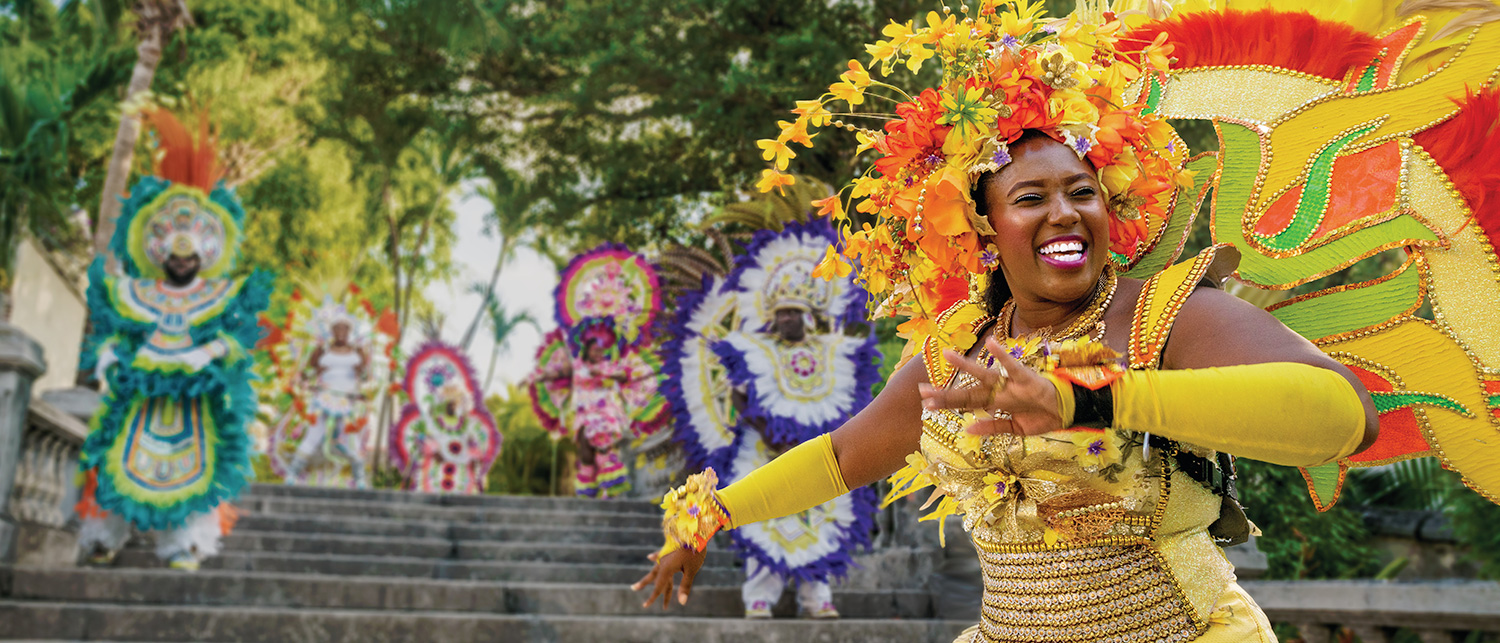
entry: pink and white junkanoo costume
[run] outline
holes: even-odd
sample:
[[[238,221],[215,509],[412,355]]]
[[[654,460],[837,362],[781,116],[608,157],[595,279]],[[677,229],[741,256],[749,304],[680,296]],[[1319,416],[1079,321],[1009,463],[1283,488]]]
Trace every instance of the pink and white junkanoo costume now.
[[[433,340],[422,347],[407,365],[404,387],[408,400],[390,437],[391,462],[405,475],[407,490],[433,493],[478,494],[484,492],[487,475],[500,453],[503,439],[483,402],[476,377],[466,358],[454,347]]]
[[[343,287],[309,286],[295,291],[281,323],[272,325],[271,333],[263,344],[269,357],[271,385],[260,390],[262,402],[280,410],[281,415],[270,432],[266,451],[272,470],[290,484],[352,488],[369,488],[367,456],[370,451],[369,411],[377,405],[395,355],[395,339],[398,327],[392,311],[378,312],[353,283]],[[336,325],[347,325],[349,350],[339,353],[332,348]]]
[[[678,316],[667,329],[663,355],[667,380],[663,390],[677,416],[676,436],[687,454],[689,471],[711,466],[722,473],[721,484],[728,485],[776,457],[781,451],[834,429],[870,402],[872,385],[880,378],[874,334],[853,335],[867,315],[863,297],[848,278],[825,280],[811,275],[834,235],[824,219],[804,224],[788,223],[782,232],[758,231],[727,277],[708,277],[703,290],[679,298]],[[746,560],[747,579],[742,592],[748,616],[767,616],[789,579],[799,580],[798,603],[811,616],[833,616],[829,580],[846,574],[852,552],[868,543],[877,500],[872,489],[862,488],[800,514],[748,525],[729,532],[736,552]],[[800,342],[786,342],[771,328],[778,308],[803,311],[805,336]],[[733,402],[735,391],[744,395],[742,404]]]
[[[664,401],[657,392],[659,372],[652,352],[650,327],[661,306],[656,272],[644,258],[617,244],[606,244],[574,258],[563,272],[555,297],[558,328],[545,337],[530,388],[535,412],[554,440],[583,438],[593,450],[594,463],[578,460],[575,490],[579,496],[604,498],[619,497],[629,491],[628,471],[620,452],[624,441],[656,433],[671,419]]]

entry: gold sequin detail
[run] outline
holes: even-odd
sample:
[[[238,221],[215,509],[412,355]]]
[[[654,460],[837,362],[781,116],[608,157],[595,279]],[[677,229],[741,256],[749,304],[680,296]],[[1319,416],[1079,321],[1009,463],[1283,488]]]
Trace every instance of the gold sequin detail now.
[[[1086,642],[1139,643],[1149,641],[1191,641],[1206,629],[1159,556],[1148,543],[1131,546],[1082,547],[1058,550],[1016,553],[980,552],[985,588],[977,639],[997,643],[1020,642]]]

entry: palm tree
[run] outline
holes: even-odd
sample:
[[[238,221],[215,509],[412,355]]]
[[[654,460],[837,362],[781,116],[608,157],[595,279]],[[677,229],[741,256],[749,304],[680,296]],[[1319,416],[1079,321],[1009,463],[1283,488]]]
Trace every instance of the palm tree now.
[[[488,367],[483,390],[488,391],[491,383],[498,358],[506,351],[506,346],[513,332],[522,325],[527,324],[541,332],[535,319],[526,311],[513,314],[505,309],[495,295],[493,284],[487,286],[481,283],[471,284],[470,291],[484,297],[484,303],[481,313],[488,321],[494,341],[490,362]]]
[[[162,54],[163,47],[177,30],[194,25],[185,0],[135,0],[130,9],[136,15],[137,59],[125,95],[125,104],[106,175],[94,237],[95,255],[107,256],[107,249],[121,211],[120,197],[124,194],[132,165],[135,148],[140,131],[140,123],[133,109],[149,90]]]
[[[489,221],[501,242],[495,256],[495,263],[487,285],[476,285],[470,289],[485,298],[462,338],[461,346],[467,350],[476,334],[480,324],[488,315],[503,267],[513,259],[522,242],[528,240],[544,246],[547,242],[536,234],[540,227],[537,212],[531,208],[528,186],[506,168],[493,163],[482,163],[482,171],[487,181],[475,188],[475,194],[489,202],[491,209]]]
[[[113,43],[95,34],[92,39],[73,8],[65,7],[54,16],[38,13],[51,5],[30,5],[13,8],[18,11],[17,22],[31,24],[50,23],[50,41],[31,41],[25,31],[0,60],[0,321],[9,317],[8,297],[17,246],[25,234],[54,249],[70,247],[82,241],[81,228],[69,220],[75,206],[79,183],[69,163],[70,151],[76,151],[72,122],[80,111],[107,96],[124,81],[125,68],[111,51]],[[92,41],[80,55],[64,56],[58,51]]]

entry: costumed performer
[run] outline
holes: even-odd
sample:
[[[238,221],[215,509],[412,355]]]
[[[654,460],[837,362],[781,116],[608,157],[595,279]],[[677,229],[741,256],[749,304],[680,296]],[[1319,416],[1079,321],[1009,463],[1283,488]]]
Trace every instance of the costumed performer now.
[[[391,434],[389,446],[393,465],[403,472],[406,489],[420,492],[476,495],[483,493],[487,483],[487,476],[500,454],[503,438],[483,401],[482,392],[470,363],[459,349],[433,338],[423,345],[406,366],[403,390],[408,400]]]
[[[368,489],[368,416],[371,398],[377,397],[394,352],[397,329],[393,312],[378,314],[368,300],[360,298],[358,288],[351,284],[346,288],[308,288],[308,293],[325,292],[321,298],[294,291],[284,324],[274,327],[265,343],[279,384],[274,394],[287,393],[285,413],[272,432],[268,453],[272,469],[289,483]]]
[[[217,181],[221,173],[205,113],[195,136],[166,111],[147,111],[141,116],[155,130],[158,143],[155,176],[142,178],[131,190],[110,246],[124,276],[106,275],[102,257],[90,267],[88,296],[92,332],[82,366],[93,370],[105,388],[103,405],[81,450],[80,463],[86,482],[77,510],[82,521],[78,544],[94,563],[109,563],[128,539],[130,526],[156,533],[156,554],[176,569],[196,570],[202,560],[219,552],[220,538],[234,522],[232,502],[252,475],[246,425],[256,411],[249,354],[261,337],[256,315],[268,305],[271,275],[258,271],[239,279],[229,278],[240,248],[244,211],[236,196]]]
[[[554,439],[572,438],[577,459],[575,489],[578,496],[604,499],[619,497],[630,492],[629,475],[620,447],[631,437],[653,433],[671,416],[657,394],[659,373],[641,354],[651,350],[650,327],[660,309],[660,295],[656,272],[643,257],[618,244],[604,244],[574,258],[563,272],[555,296],[559,333],[550,334],[538,357],[538,368],[528,380],[535,411]]]
[[[1232,455],[1305,468],[1318,495],[1320,470],[1341,473],[1381,448],[1399,458],[1437,454],[1475,490],[1495,499],[1497,446],[1474,439],[1495,431],[1500,336],[1484,312],[1500,301],[1494,249],[1500,222],[1484,187],[1500,176],[1484,147],[1500,143],[1493,126],[1500,96],[1491,86],[1500,65],[1500,24],[1404,15],[1381,36],[1300,12],[1185,12],[1168,19],[1091,4],[1063,21],[1042,22],[1035,6],[981,2],[978,11],[929,15],[925,27],[893,24],[870,50],[882,74],[938,56],[944,75],[940,86],[908,94],[882,132],[833,121],[826,104],[893,90],[854,62],[823,100],[802,102],[779,140],[760,142],[779,168],[766,171],[763,190],[785,183],[791,142],[808,143],[810,128],[833,123],[849,129],[880,155],[851,193],[876,221],[844,237],[844,255],[858,260],[861,281],[890,308],[906,308],[911,357],[869,407],[827,437],[809,441],[721,491],[709,470],[663,500],[668,543],[640,583],[666,602],[682,572],[678,601],[685,602],[711,533],[799,511],[895,471],[893,499],[925,486],[937,487],[935,518],[960,517],[978,548],[985,586],[982,619],[960,641],[1271,641],[1276,637],[1218,549],[1251,530],[1233,499]],[[1236,266],[1241,283],[1276,290],[1306,283],[1395,246],[1409,261],[1381,279],[1311,292],[1265,311],[1212,287]],[[1214,190],[1212,228],[1221,244],[1175,266],[1206,188]],[[1216,153],[1192,157],[1166,117],[1212,119],[1221,144]],[[1371,2],[1352,12],[1361,25],[1387,26],[1382,4]],[[847,220],[842,199],[820,203],[837,220]],[[1442,62],[1419,70],[1402,66],[1415,58]],[[1424,301],[1435,308],[1431,321],[1414,316]],[[829,270],[852,269],[830,253]]]
[[[704,280],[703,291],[680,298],[681,308],[664,355],[672,364],[665,389],[679,415],[677,435],[697,467],[710,466],[724,473],[724,483],[737,481],[792,447],[836,428],[870,401],[870,390],[879,377],[873,334],[850,336],[856,325],[865,326],[864,294],[846,277],[829,281],[812,275],[835,235],[825,219],[806,223],[788,222],[780,232],[758,230],[728,277]],[[829,580],[846,575],[854,549],[868,544],[877,502],[874,490],[863,488],[793,515],[761,522],[730,532],[734,548],[746,562],[742,594],[747,618],[770,618],[788,580],[797,579],[799,612],[811,618],[837,618]],[[733,414],[722,417],[715,411],[732,407]],[[717,379],[723,386],[704,386]]]

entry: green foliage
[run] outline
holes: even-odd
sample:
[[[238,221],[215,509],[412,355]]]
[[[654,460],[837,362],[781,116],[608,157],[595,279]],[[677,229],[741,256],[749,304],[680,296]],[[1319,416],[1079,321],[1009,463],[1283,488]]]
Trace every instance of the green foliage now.
[[[529,398],[524,388],[512,385],[508,390],[506,397],[491,396],[484,400],[504,437],[502,453],[488,474],[487,494],[550,495],[556,476],[561,475],[567,454],[572,448],[572,444],[555,442],[542,427],[531,407]]]
[[[884,318],[875,321],[874,328],[877,339],[876,347],[881,356],[880,378],[873,388],[874,395],[879,395],[894,372],[908,340],[898,337],[896,327],[901,323],[902,319]]]
[[[1337,579],[1367,577],[1379,571],[1380,567],[1376,551],[1368,544],[1369,535],[1359,514],[1346,503],[1340,503],[1327,512],[1318,513],[1309,498],[1305,482],[1300,472],[1294,468],[1241,459],[1237,463],[1241,498],[1248,516],[1264,533],[1256,542],[1269,559],[1268,579]]]
[[[1468,549],[1468,557],[1479,563],[1481,576],[1491,580],[1500,580],[1500,506],[1471,491],[1465,490],[1452,496],[1445,512],[1451,523],[1456,537],[1461,545]],[[1450,475],[1449,480],[1456,479],[1457,475]]]
[[[80,187],[89,162],[107,153],[101,146],[89,146],[90,121],[100,113],[112,91],[128,79],[129,65],[115,39],[102,37],[96,28],[100,20],[71,4],[58,11],[50,3],[0,2],[0,287],[6,287],[20,235],[29,234],[52,248],[66,247],[81,241],[81,236],[68,217],[86,191]]]

